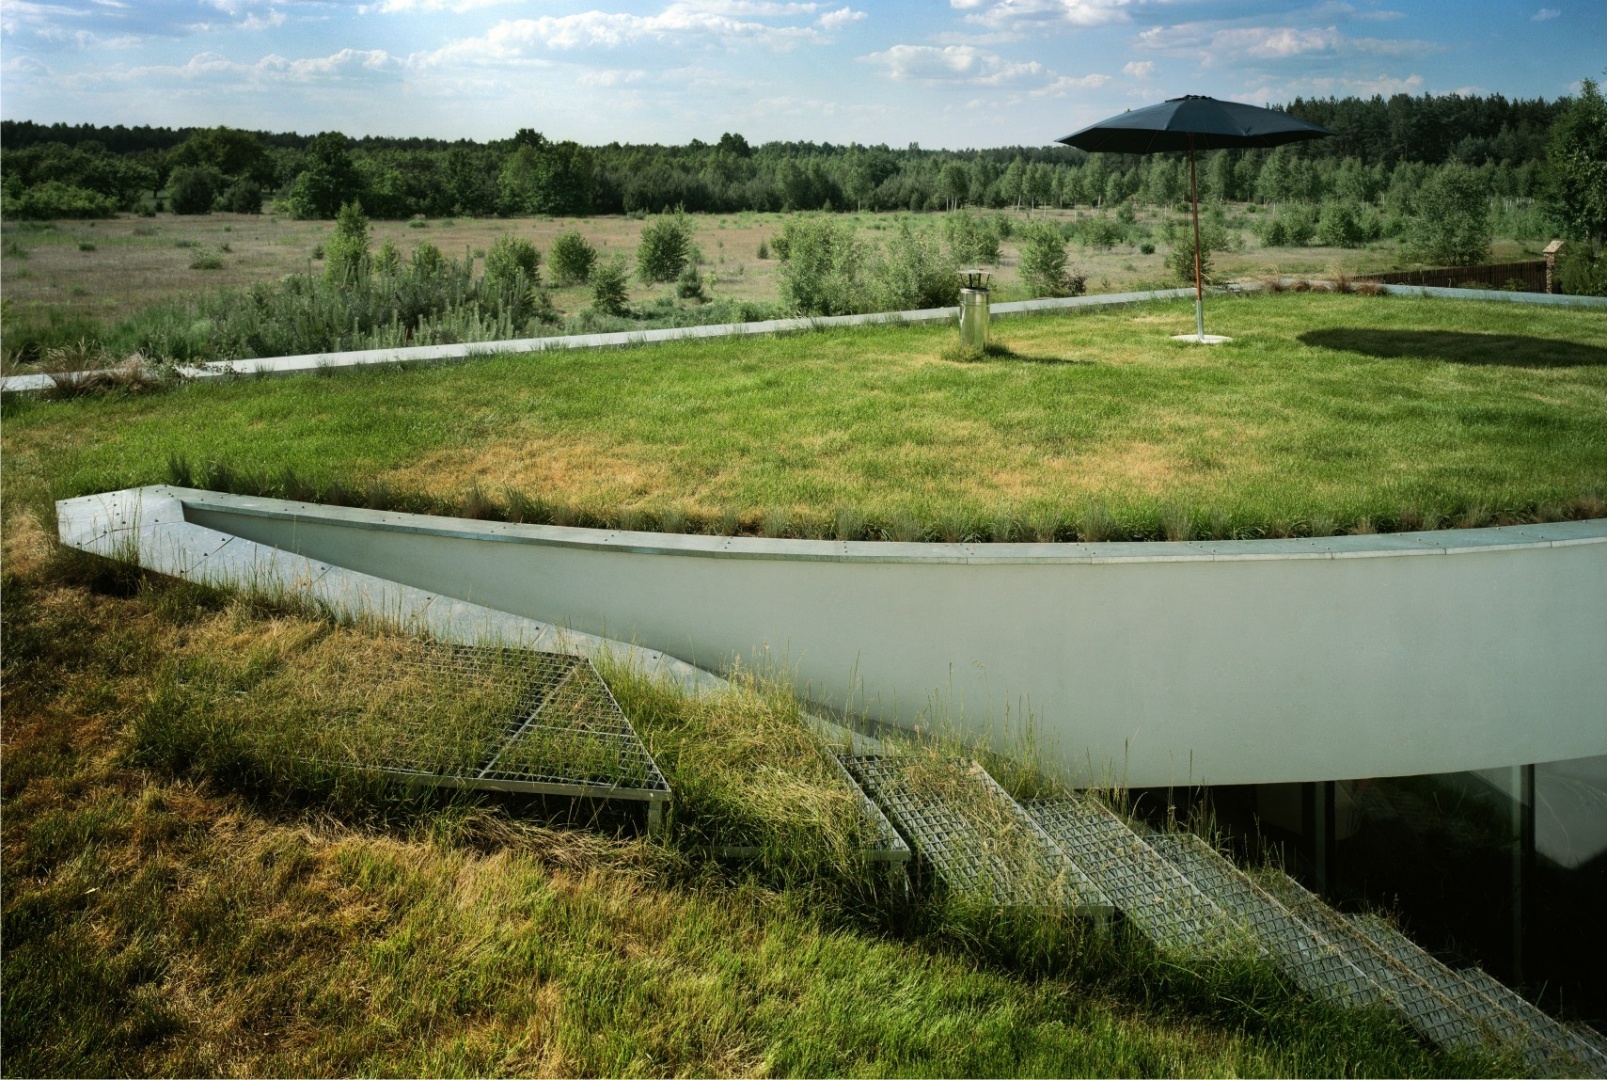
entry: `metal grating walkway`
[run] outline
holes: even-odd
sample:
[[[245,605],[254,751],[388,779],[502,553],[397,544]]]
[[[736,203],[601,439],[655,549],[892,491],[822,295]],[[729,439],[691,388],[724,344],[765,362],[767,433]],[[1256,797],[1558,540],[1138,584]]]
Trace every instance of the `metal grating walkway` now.
[[[1321,999],[1347,1005],[1367,1005],[1387,996],[1333,944],[1253,882],[1217,851],[1195,835],[1186,833],[1164,833],[1148,835],[1144,839],[1223,910],[1246,923],[1250,932],[1277,965],[1305,991]]]
[[[1113,811],[1093,797],[1079,796],[1073,798],[1027,802],[1026,809],[1073,863],[1083,870],[1112,901],[1121,914],[1159,947],[1173,949],[1199,949],[1213,944],[1228,927],[1225,914],[1174,866],[1138,837]]]
[[[1494,1032],[1480,1022],[1452,996],[1442,992],[1359,931],[1355,925],[1286,874],[1275,875],[1274,893],[1294,914],[1319,931],[1342,951],[1346,959],[1370,978],[1398,1006],[1401,1016],[1429,1042],[1449,1048],[1480,1049],[1497,1040]]]
[[[470,789],[648,802],[650,830],[662,822],[662,805],[671,799],[671,788],[651,755],[588,658],[532,650],[424,643],[399,663],[399,675],[416,679],[420,694],[471,698],[496,712],[485,727],[462,735],[450,754],[441,754],[442,733],[432,729],[428,711],[394,717],[383,748],[367,761],[361,755],[331,764],[368,769],[412,782]]]
[[[1530,1068],[1541,1074],[1552,1072],[1578,1054],[1566,1044],[1566,1032],[1559,1023],[1480,970],[1458,971],[1441,963],[1378,915],[1366,914],[1349,917],[1353,929],[1472,1015],[1502,1046],[1515,1049]],[[1527,1018],[1508,1003],[1515,997],[1530,1014]],[[1499,990],[1492,995],[1490,984]]]
[[[1112,906],[1093,882],[1067,858],[1024,809],[975,762],[889,756],[849,756],[842,763],[949,889],[970,899],[999,906],[1066,907],[1076,914],[1108,918]]]

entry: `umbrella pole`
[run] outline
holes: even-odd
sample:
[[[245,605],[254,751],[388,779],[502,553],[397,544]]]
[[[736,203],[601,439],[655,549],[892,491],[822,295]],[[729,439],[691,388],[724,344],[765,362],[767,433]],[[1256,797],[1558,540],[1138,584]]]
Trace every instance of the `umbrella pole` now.
[[[1191,132],[1189,136],[1191,197],[1195,246],[1196,310],[1197,337],[1202,344],[1205,337],[1203,319],[1203,293],[1201,257],[1201,238],[1199,221],[1194,136]]]

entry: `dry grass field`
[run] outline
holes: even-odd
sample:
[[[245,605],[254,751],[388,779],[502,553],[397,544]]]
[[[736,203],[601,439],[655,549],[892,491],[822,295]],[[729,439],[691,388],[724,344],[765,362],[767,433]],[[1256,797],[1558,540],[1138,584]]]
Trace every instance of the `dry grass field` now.
[[[318,266],[313,253],[329,237],[333,222],[296,221],[279,214],[180,216],[162,214],[152,219],[127,215],[104,221],[4,222],[0,280],[11,319],[80,318],[104,325],[156,304],[207,291],[271,281]],[[607,254],[634,255],[645,219],[613,216],[584,218],[434,219],[422,222],[373,221],[373,246],[392,240],[405,255],[426,239],[450,256],[487,249],[504,233],[529,238],[545,254],[558,234],[577,229]],[[734,300],[777,300],[776,258],[759,259],[758,247],[780,231],[783,214],[693,215],[695,239],[713,280],[712,294]],[[1271,274],[1366,273],[1397,265],[1396,243],[1387,240],[1361,248],[1263,248],[1247,230],[1241,230],[1242,248],[1217,256],[1217,273],[1231,278]],[[1070,261],[1094,293],[1176,284],[1165,267],[1165,244],[1149,255],[1129,243],[1102,250],[1072,244]],[[941,229],[943,215],[851,214],[863,237],[873,242],[891,232],[901,218],[912,218],[920,228]],[[1006,240],[996,282],[1004,298],[1017,299],[1017,246]],[[585,286],[554,290],[553,299],[559,310],[573,313],[591,301]],[[1496,243],[1496,260],[1524,258],[1538,251],[1539,243],[1503,240]],[[632,280],[632,303],[663,293],[666,286],[644,286]],[[1052,220],[1073,220],[1092,211],[1039,211]],[[214,269],[191,269],[198,255],[214,255],[222,264]],[[1139,222],[1158,225],[1159,213],[1143,211]],[[1028,213],[1009,213],[1018,223],[1029,219]]]

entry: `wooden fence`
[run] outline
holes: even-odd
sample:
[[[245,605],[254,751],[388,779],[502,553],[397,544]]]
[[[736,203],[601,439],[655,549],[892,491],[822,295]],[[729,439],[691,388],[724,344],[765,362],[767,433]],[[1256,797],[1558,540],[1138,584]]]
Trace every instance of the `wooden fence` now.
[[[1546,292],[1546,260],[1407,271],[1396,271],[1367,275],[1356,275],[1351,279],[1357,282],[1458,288],[1462,287],[1489,288],[1541,293]]]

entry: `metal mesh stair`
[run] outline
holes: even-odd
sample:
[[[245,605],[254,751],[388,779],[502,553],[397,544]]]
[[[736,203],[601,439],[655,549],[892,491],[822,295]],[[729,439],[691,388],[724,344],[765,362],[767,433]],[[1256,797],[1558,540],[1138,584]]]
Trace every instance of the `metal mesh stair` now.
[[[1143,838],[1224,911],[1243,922],[1276,966],[1304,990],[1317,998],[1344,1005],[1367,1005],[1383,1000],[1395,1007],[1388,994],[1345,957],[1340,949],[1254,882],[1200,838],[1188,833],[1164,833]]]
[[[1113,908],[1108,898],[1057,846],[1019,803],[1009,796],[980,765],[971,761],[892,756],[848,756],[842,763],[906,838],[920,858],[952,892],[971,900],[1003,907],[1063,907],[1078,915],[1108,918]]]
[[[1229,929],[1226,914],[1171,864],[1136,835],[1119,816],[1095,798],[1081,796],[1064,799],[1034,801],[1026,804],[1028,812],[1074,864],[1081,868],[1109,898],[1126,919],[1159,947],[1173,949],[1197,949],[1209,947]]]
[[[1574,1033],[1483,971],[1477,969],[1455,970],[1439,961],[1378,915],[1365,914],[1348,917],[1355,931],[1363,935],[1478,1020],[1502,1045],[1515,1049],[1530,1068],[1543,1074],[1576,1060],[1584,1064],[1591,1064],[1569,1039]],[[1593,1063],[1596,1070],[1607,1069],[1607,1058]]]
[[[1460,1003],[1460,995],[1441,990],[1357,929],[1356,925],[1284,873],[1276,873],[1272,878],[1275,895],[1294,913],[1341,949],[1346,958],[1389,995],[1405,1020],[1429,1042],[1449,1048],[1474,1049],[1498,1046],[1501,1038]]]

